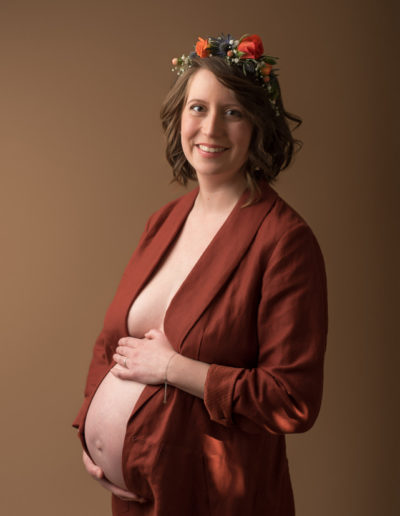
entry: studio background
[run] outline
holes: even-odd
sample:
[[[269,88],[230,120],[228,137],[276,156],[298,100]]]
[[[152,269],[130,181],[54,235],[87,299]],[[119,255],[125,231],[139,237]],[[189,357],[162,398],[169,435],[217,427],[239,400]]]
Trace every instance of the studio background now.
[[[185,191],[171,185],[159,120],[159,107],[174,78],[170,58],[190,51],[197,36],[255,33],[262,37],[266,52],[279,57],[280,79],[286,106],[305,120],[297,135],[305,142],[291,169],[283,172],[275,188],[308,221],[318,239],[326,261],[329,296],[329,333],[324,396],[320,417],[311,432],[288,437],[288,448],[298,516],[392,516],[399,514],[398,392],[398,222],[397,203],[399,188],[397,160],[398,140],[398,59],[395,27],[400,16],[395,1],[350,0],[252,1],[225,0],[208,4],[178,0],[166,2],[124,0],[108,1],[0,1],[0,125],[1,349],[0,392],[1,410],[0,513],[6,515],[72,516],[111,515],[109,496],[85,472],[81,463],[81,448],[71,424],[80,405],[92,347],[120,277],[151,212]]]

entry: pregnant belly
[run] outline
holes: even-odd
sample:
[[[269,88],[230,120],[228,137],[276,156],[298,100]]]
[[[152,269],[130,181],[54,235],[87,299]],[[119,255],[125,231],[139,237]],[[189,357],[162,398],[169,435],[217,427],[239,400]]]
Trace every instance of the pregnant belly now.
[[[103,469],[105,477],[114,484],[125,489],[127,488],[122,474],[122,451],[126,430],[126,426],[134,406],[146,385],[136,382],[116,378],[110,371],[104,378],[91,402],[87,415],[84,430],[86,443],[92,460]]]

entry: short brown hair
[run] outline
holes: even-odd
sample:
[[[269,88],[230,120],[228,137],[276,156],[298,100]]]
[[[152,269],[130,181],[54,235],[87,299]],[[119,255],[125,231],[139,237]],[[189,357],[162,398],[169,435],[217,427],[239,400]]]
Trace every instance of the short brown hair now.
[[[280,89],[276,105],[280,114],[277,115],[269,100],[264,88],[244,75],[240,68],[228,65],[223,58],[213,56],[208,58],[194,58],[189,69],[180,75],[164,100],[160,114],[162,125],[166,138],[166,158],[172,168],[174,180],[185,186],[189,180],[197,180],[195,171],[186,158],[181,145],[180,132],[181,116],[186,100],[188,83],[191,77],[200,69],[206,69],[212,72],[222,84],[233,91],[253,125],[253,132],[250,144],[248,160],[244,168],[250,193],[250,200],[245,204],[250,204],[256,201],[259,195],[258,183],[263,180],[270,182],[274,181],[281,170],[287,168],[291,161],[296,147],[301,147],[301,142],[293,138],[290,125],[297,127],[302,123],[300,118],[284,110]]]

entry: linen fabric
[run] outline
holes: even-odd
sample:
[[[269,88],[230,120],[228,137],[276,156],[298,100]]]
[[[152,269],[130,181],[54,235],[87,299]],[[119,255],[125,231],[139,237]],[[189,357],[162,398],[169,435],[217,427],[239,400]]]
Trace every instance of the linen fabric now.
[[[244,193],[225,222],[172,299],[165,316],[164,331],[172,346],[182,355],[211,364],[206,378],[204,400],[169,385],[167,403],[163,403],[163,385],[147,385],[133,409],[127,427],[123,451],[123,472],[128,489],[149,501],[144,504],[122,501],[113,496],[113,515],[162,516],[240,516],[244,515],[294,516],[294,503],[285,448],[285,434],[306,431],[313,425],[319,410],[322,396],[323,366],[328,323],[326,278],[323,256],[313,232],[300,215],[283,200],[269,184],[262,184],[262,199],[254,205],[243,207],[248,194]],[[139,243],[128,264],[105,318],[103,328],[95,344],[86,384],[84,402],[74,422],[85,450],[84,429],[85,417],[92,398],[105,375],[116,363],[111,359],[120,338],[128,335],[127,316],[132,302],[149,280],[173,245],[199,193],[196,189],[169,203],[150,217]]]

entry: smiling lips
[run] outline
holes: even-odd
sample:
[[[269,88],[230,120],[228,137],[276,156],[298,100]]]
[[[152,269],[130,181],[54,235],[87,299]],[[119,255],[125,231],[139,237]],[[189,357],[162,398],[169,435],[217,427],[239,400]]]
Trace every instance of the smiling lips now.
[[[214,155],[212,156],[214,156],[222,154],[228,148],[220,146],[219,146],[212,144],[207,144],[199,143],[201,144],[196,144],[196,146],[199,150],[201,155],[206,156]]]

